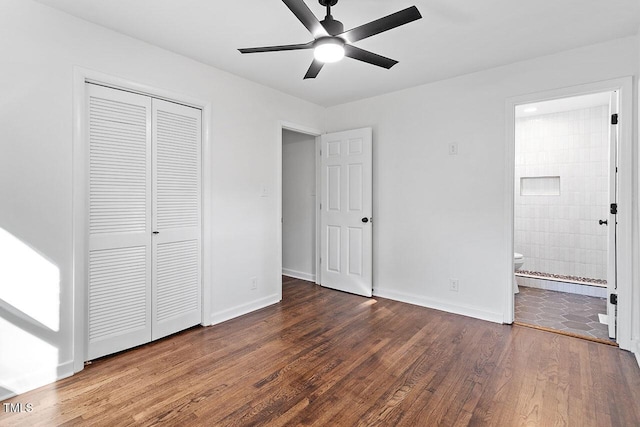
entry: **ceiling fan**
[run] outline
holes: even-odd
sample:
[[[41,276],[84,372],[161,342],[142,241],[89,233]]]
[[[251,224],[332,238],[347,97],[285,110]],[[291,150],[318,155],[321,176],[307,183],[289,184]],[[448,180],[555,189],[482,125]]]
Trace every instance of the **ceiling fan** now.
[[[388,69],[395,65],[398,61],[355,47],[352,43],[400,26],[422,18],[417,8],[413,6],[344,32],[344,25],[339,21],[334,19],[331,14],[331,7],[337,4],[338,0],[319,0],[319,4],[326,7],[326,17],[320,22],[303,0],[282,0],[313,36],[314,40],[308,43],[287,45],[238,49],[242,53],[253,53],[308,49],[314,49],[314,59],[303,79],[315,78],[325,63],[337,62],[345,56],[374,65]]]

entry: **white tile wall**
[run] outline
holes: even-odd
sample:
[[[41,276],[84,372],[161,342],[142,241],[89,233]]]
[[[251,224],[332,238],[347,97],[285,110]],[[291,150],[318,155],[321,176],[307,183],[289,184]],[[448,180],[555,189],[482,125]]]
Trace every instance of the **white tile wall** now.
[[[524,270],[601,279],[606,279],[607,243],[607,228],[598,224],[598,219],[608,219],[608,105],[578,110],[516,119],[515,180],[515,251],[525,255]],[[560,176],[560,195],[521,196],[520,186],[521,178]]]

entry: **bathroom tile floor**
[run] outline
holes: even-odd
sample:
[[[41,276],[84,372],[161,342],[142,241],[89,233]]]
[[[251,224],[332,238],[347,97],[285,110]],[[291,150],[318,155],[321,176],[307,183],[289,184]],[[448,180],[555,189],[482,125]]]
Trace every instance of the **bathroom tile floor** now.
[[[515,295],[515,320],[521,323],[530,324],[580,335],[600,339],[609,340],[607,325],[599,323],[598,314],[606,314],[606,299],[583,295],[519,286],[520,292]]]

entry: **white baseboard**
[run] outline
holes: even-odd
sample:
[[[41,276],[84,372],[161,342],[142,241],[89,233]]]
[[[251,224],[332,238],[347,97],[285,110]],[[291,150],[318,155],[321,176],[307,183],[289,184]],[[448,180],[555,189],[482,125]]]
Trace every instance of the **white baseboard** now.
[[[495,313],[473,307],[463,305],[451,304],[451,303],[412,294],[381,288],[375,288],[373,292],[374,296],[377,296],[411,304],[465,316],[502,324],[503,322],[503,313]]]
[[[216,313],[211,313],[210,324],[213,325],[232,319],[257,310],[277,303],[281,301],[281,296],[278,294],[274,294],[266,297],[230,308]]]
[[[283,268],[282,271],[282,275],[299,279],[307,281],[314,282],[315,284],[316,276],[317,275],[313,274],[307,273],[289,269]]]
[[[69,361],[58,365],[54,368],[37,370],[14,378],[3,378],[0,382],[0,402],[46,385],[71,376],[74,374],[73,367],[73,361]]]

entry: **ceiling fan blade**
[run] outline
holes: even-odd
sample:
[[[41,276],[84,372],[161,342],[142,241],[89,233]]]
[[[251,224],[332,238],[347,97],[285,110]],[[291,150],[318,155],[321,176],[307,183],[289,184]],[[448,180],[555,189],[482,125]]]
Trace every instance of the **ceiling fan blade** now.
[[[315,59],[314,59],[304,77],[304,79],[315,78],[323,67],[324,63]]]
[[[315,38],[330,36],[317,18],[304,2],[303,0],[282,0],[287,6],[307,29],[308,29]]]
[[[345,56],[361,61],[374,65],[388,69],[398,63],[398,61],[361,49],[351,45],[344,45],[345,52]]]
[[[264,47],[246,48],[238,49],[242,54],[249,53],[272,52],[277,51],[299,50],[301,49],[309,49],[313,47],[313,42],[308,42],[310,43],[302,44],[285,45],[277,46],[270,46]]]
[[[350,43],[352,43],[400,26],[422,18],[421,14],[415,6],[413,6],[403,10],[363,25],[344,32],[340,36]]]

